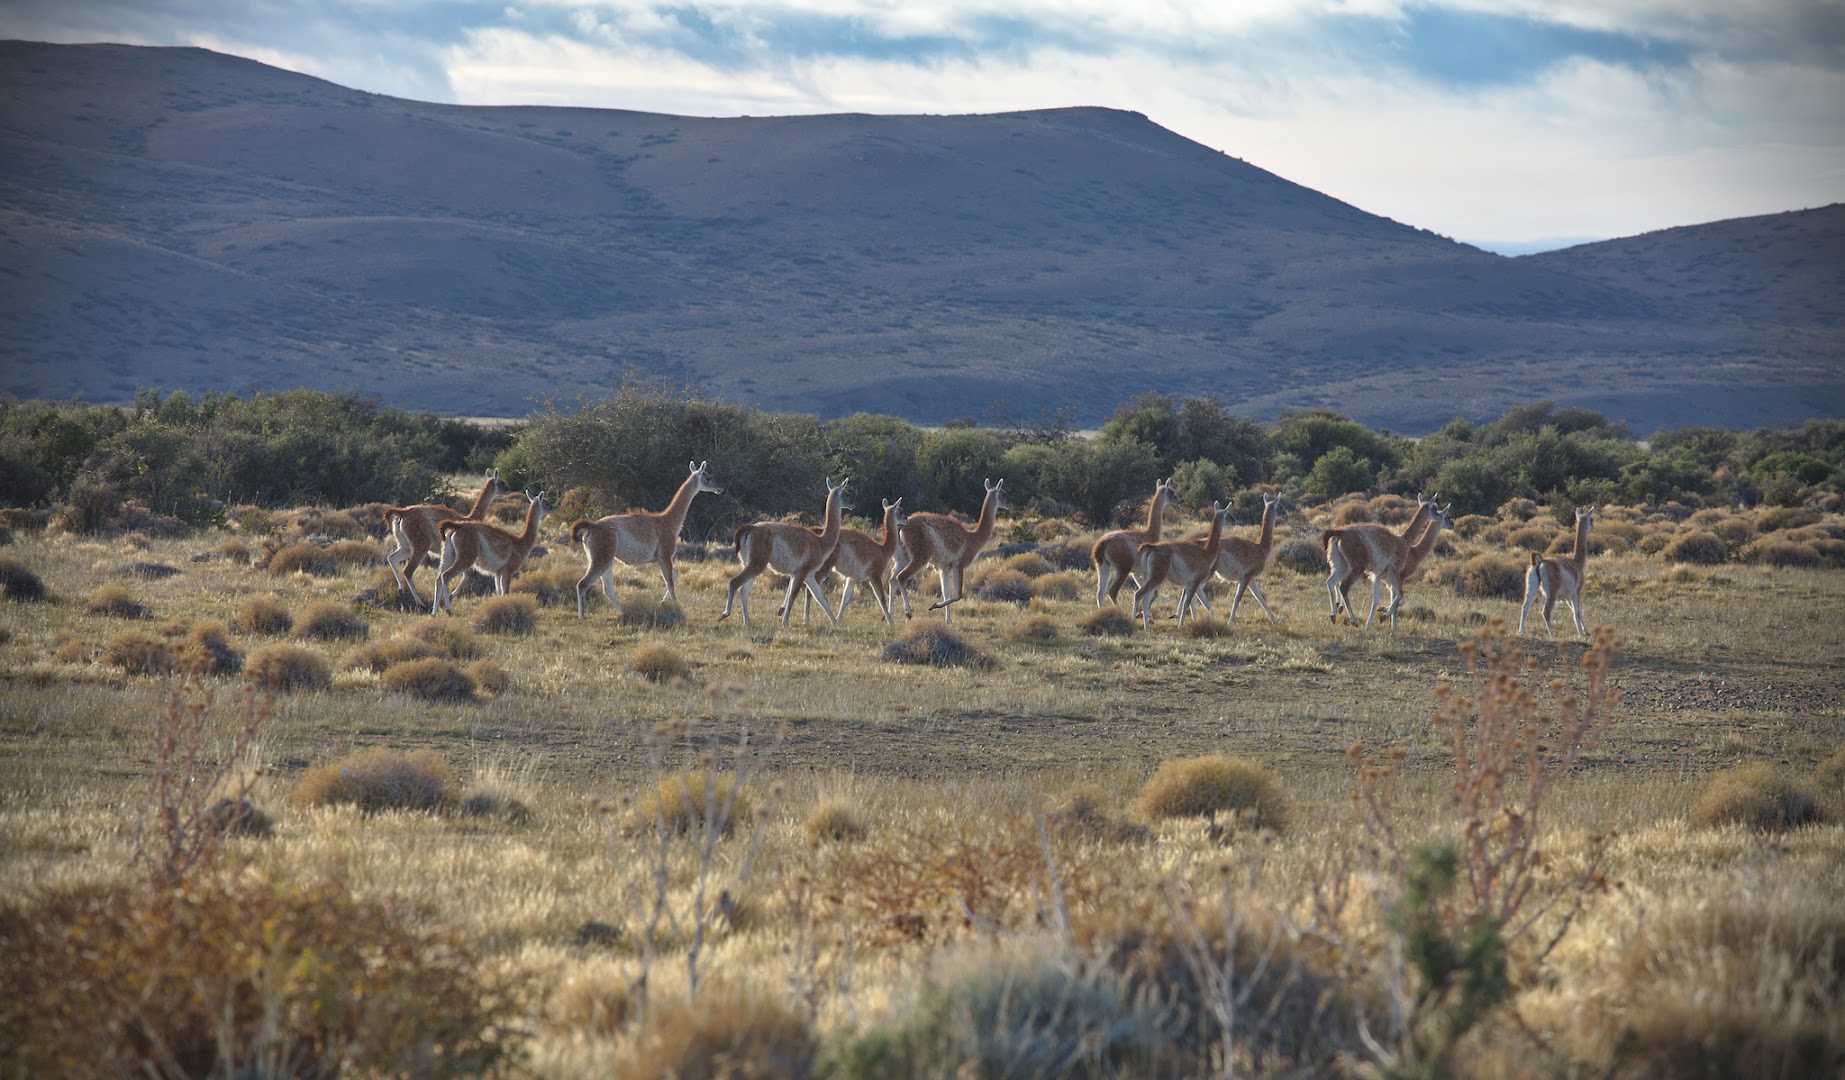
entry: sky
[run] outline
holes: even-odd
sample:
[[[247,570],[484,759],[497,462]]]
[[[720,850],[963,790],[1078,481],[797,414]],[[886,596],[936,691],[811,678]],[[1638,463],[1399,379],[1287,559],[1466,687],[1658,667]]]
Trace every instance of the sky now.
[[[977,113],[1082,105],[1131,109],[1184,136],[1372,212],[1506,254],[1845,200],[1845,0],[1048,0],[599,0],[0,0],[0,38],[205,46],[378,93],[458,104],[558,104],[712,116],[834,113]]]

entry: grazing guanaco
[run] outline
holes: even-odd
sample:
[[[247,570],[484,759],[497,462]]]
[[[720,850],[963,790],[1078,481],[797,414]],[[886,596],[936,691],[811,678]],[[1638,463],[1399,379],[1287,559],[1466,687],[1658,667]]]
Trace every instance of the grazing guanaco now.
[[[1141,544],[1158,542],[1162,539],[1163,513],[1173,494],[1169,479],[1159,480],[1149,502],[1144,526],[1138,529],[1122,529],[1105,533],[1092,545],[1091,558],[1097,573],[1096,607],[1116,602],[1122,585],[1132,576],[1137,591],[1141,583],[1134,573],[1137,563],[1137,552]]]
[[[443,521],[454,520],[482,521],[496,499],[513,494],[510,488],[501,478],[496,468],[485,472],[483,485],[470,509],[463,515],[444,503],[427,503],[401,507],[385,507],[382,512],[396,545],[386,558],[400,589],[407,591],[416,605],[420,608],[421,600],[412,579],[431,551],[440,548],[439,526]]]
[[[817,596],[830,622],[837,626],[838,619],[816,582],[822,567],[832,559],[840,539],[842,512],[851,506],[845,493],[846,479],[836,486],[828,482],[824,522],[820,533],[790,522],[759,522],[740,526],[732,537],[742,569],[730,579],[725,607],[718,619],[728,618],[740,591],[744,624],[750,625],[749,592],[755,578],[769,567],[790,577],[780,614],[784,626],[788,625],[795,596],[804,589]]]
[[[439,610],[452,611],[452,595],[455,583],[471,568],[493,576],[497,595],[506,596],[513,577],[523,565],[537,539],[539,523],[551,508],[544,492],[527,490],[530,501],[522,532],[515,534],[485,522],[447,521],[438,526],[443,539],[442,559],[438,570],[432,614]]]
[[[1383,588],[1388,585],[1393,595],[1387,611],[1392,630],[1404,596],[1403,581],[1413,576],[1432,551],[1440,532],[1451,524],[1448,508],[1438,508],[1432,512],[1427,526],[1413,544],[1404,541],[1402,537],[1384,530],[1354,533],[1349,530],[1336,530],[1327,544],[1332,573],[1331,585],[1342,580],[1350,570],[1354,559],[1362,557],[1373,584],[1371,604],[1364,626],[1368,630],[1374,619]],[[1347,607],[1348,617],[1357,622]]]
[[[1143,629],[1150,629],[1151,608],[1161,584],[1170,579],[1182,589],[1177,612],[1181,626],[1199,592],[1215,571],[1223,537],[1223,528],[1229,514],[1230,503],[1220,505],[1213,503],[1210,529],[1205,539],[1143,543],[1138,550],[1140,584],[1134,596],[1133,611],[1141,618]]]
[[[928,565],[935,565],[939,574],[942,599],[931,605],[930,610],[943,609],[945,621],[952,621],[952,605],[962,598],[965,571],[989,541],[995,529],[998,511],[1008,505],[1001,478],[998,482],[988,478],[983,481],[986,492],[978,519],[971,530],[947,515],[927,512],[912,514],[901,530],[905,558],[894,579],[908,619],[912,614],[908,593],[909,582]]]
[[[1582,613],[1580,594],[1584,580],[1588,547],[1588,535],[1592,527],[1594,506],[1575,508],[1574,550],[1567,558],[1545,557],[1536,552],[1531,553],[1517,632],[1522,634],[1528,611],[1541,591],[1544,596],[1543,618],[1548,635],[1554,636],[1551,617],[1555,604],[1560,600],[1569,605],[1579,636],[1586,637],[1588,633]]]
[[[1370,570],[1369,551],[1374,547],[1388,546],[1399,540],[1406,545],[1415,543],[1426,526],[1439,493],[1429,499],[1424,499],[1419,493],[1416,498],[1417,508],[1400,533],[1391,533],[1385,526],[1367,523],[1359,523],[1323,532],[1318,542],[1332,566],[1331,542],[1335,539],[1349,535],[1353,540],[1344,545],[1345,570],[1328,581],[1332,621],[1336,623],[1341,609],[1347,612],[1349,621],[1356,625],[1356,619],[1351,613],[1350,588]]]
[[[586,596],[598,583],[619,616],[622,608],[613,586],[614,564],[618,561],[628,565],[658,564],[665,584],[664,600],[676,603],[674,557],[679,536],[693,499],[702,492],[718,493],[722,490],[708,479],[708,462],[688,463],[690,474],[663,510],[655,512],[645,510],[608,516],[595,520],[577,520],[571,527],[571,543],[583,545],[588,569],[576,585],[580,619],[584,617]]]

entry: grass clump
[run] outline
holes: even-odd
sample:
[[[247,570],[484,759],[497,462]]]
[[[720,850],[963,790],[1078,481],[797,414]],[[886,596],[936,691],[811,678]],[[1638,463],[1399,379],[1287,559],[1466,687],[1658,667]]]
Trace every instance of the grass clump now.
[[[537,626],[538,601],[532,595],[510,594],[489,598],[480,605],[472,622],[473,628],[483,633],[521,636],[531,633]]]
[[[514,593],[531,596],[543,607],[574,606],[576,597],[575,588],[582,569],[565,566],[534,568],[527,566],[512,584],[511,589]]]
[[[1816,767],[1816,776],[1822,782],[1833,785],[1845,785],[1845,749],[1841,749],[1820,761]]]
[[[179,648],[178,666],[210,675],[228,675],[240,671],[244,664],[244,655],[229,643],[227,629],[220,621],[203,621],[192,625],[186,630]]]
[[[0,558],[0,596],[9,601],[32,602],[43,601],[47,594],[41,578],[21,561],[10,556]]]
[[[748,798],[729,776],[703,769],[662,776],[651,790],[637,800],[627,815],[625,825],[629,832],[643,832],[663,828],[668,834],[681,834],[714,826],[719,834],[728,835],[737,823],[749,821],[754,811]]]
[[[1032,578],[1031,593],[1034,598],[1050,601],[1072,601],[1079,598],[1092,587],[1091,577],[1076,571],[1061,571]]]
[[[311,543],[296,543],[275,550],[268,558],[266,569],[273,575],[299,573],[320,577],[335,577],[339,571],[339,563],[330,550]]]
[[[1288,807],[1277,781],[1267,770],[1247,760],[1218,755],[1169,760],[1161,764],[1140,790],[1133,807],[1134,817],[1150,823],[1177,817],[1207,817],[1221,813],[1235,813],[1255,827],[1279,830],[1287,825]]]
[[[162,675],[172,670],[174,656],[166,640],[144,631],[130,630],[116,634],[105,644],[100,657],[102,662],[132,675]]]
[[[68,887],[0,905],[0,1025],[8,1034],[9,1070],[23,1076],[450,1075],[483,1071],[514,1055],[518,996],[482,949],[451,932],[422,929],[386,902],[356,898],[337,882],[306,884],[238,878],[159,889],[125,885]]]
[[[771,997],[720,988],[703,991],[694,1003],[678,1000],[656,1003],[649,1009],[630,1056],[618,1074],[628,1080],[678,1080],[695,1077],[723,1078],[727,1080],[800,1080],[812,1075],[814,1059],[820,1045],[807,1019]]]
[[[340,663],[342,670],[368,670],[374,673],[381,673],[392,666],[416,660],[449,656],[444,650],[414,637],[400,634],[391,638],[357,647],[345,654]]]
[[[821,799],[805,819],[804,829],[809,840],[815,842],[849,842],[861,840],[868,834],[869,829],[860,810],[850,801],[842,797],[835,796]]]
[[[452,660],[441,657],[427,657],[395,663],[384,669],[379,676],[380,686],[387,691],[407,694],[420,700],[438,703],[466,703],[476,700],[476,685],[473,679]]]
[[[507,692],[511,688],[512,682],[511,678],[499,664],[490,659],[480,659],[466,665],[462,671],[473,681],[477,691],[496,697]]]
[[[1206,640],[1223,638],[1232,635],[1232,627],[1223,619],[1207,613],[1202,613],[1190,617],[1180,628],[1181,635],[1187,638]]]
[[[1053,572],[1056,568],[1052,562],[1043,555],[1034,551],[1026,551],[1011,556],[1005,559],[1001,566],[1006,570],[1018,572],[1029,578],[1034,579]]]
[[[259,594],[246,597],[239,605],[233,620],[233,628],[243,633],[267,636],[279,636],[287,634],[293,627],[294,619],[287,606],[279,599],[273,596]]]
[[[299,638],[323,641],[361,640],[369,636],[369,624],[347,604],[332,600],[323,600],[312,603],[295,622],[293,632]]]
[[[623,597],[621,611],[618,617],[619,624],[625,627],[641,629],[669,629],[685,625],[685,616],[673,603],[662,598],[636,595]],[[574,582],[571,595],[574,603]]]
[[[455,803],[456,791],[448,764],[434,750],[401,751],[375,746],[349,755],[336,762],[318,766],[305,773],[292,793],[296,805],[312,807],[354,805],[367,814],[396,810],[413,811],[438,811]]]
[[[344,568],[375,566],[382,562],[382,558],[375,543],[361,540],[340,540],[325,550],[337,567]]]
[[[1033,595],[1031,578],[1024,573],[1010,568],[1002,567],[983,574],[973,586],[971,591],[975,597],[985,601],[1022,604],[1028,602]]]
[[[1728,550],[1722,539],[1712,533],[1703,531],[1693,531],[1678,536],[1669,541],[1662,550],[1662,556],[1670,562],[1700,565],[1719,565],[1728,561]]]
[[[331,687],[331,669],[326,659],[311,650],[296,645],[278,644],[254,650],[245,660],[244,673],[255,685],[285,692],[300,690],[325,691]]]
[[[1045,614],[1034,614],[1026,617],[1009,635],[1011,641],[1029,643],[1043,643],[1056,640],[1059,634],[1055,621]]]
[[[1097,609],[1077,620],[1077,627],[1085,634],[1091,636],[1131,636],[1135,631],[1136,625],[1133,619],[1118,607],[1113,605]]]
[[[1495,599],[1516,601],[1522,599],[1529,563],[1501,553],[1490,552],[1474,556],[1463,563],[1454,579],[1455,594],[1466,598]]]
[[[894,662],[942,667],[967,667],[989,669],[995,666],[996,660],[983,649],[968,642],[944,623],[931,620],[910,622],[883,652],[884,659]]]
[[[1764,832],[1784,831],[1821,820],[1822,814],[1813,794],[1767,763],[1737,768],[1716,774],[1706,785],[1691,813],[1692,823],[1700,828],[1733,824]]]
[[[405,633],[412,639],[429,644],[455,660],[470,660],[481,656],[481,649],[472,631],[466,626],[452,621],[431,619],[419,622]]]
[[[639,646],[630,657],[629,668],[634,675],[656,684],[668,683],[687,678],[691,671],[691,666],[678,652],[666,646],[655,644]]]
[[[108,584],[94,590],[85,598],[84,609],[86,614],[128,619],[141,619],[149,616],[150,610],[133,598],[126,588],[118,584]]]
[[[1827,562],[1812,542],[1797,542],[1781,539],[1764,539],[1746,545],[1740,553],[1743,559],[1756,564],[1783,568],[1816,569],[1826,566]]]
[[[1107,800],[1100,790],[1091,785],[1079,784],[1066,791],[1055,806],[1051,807],[1044,815],[1045,824],[1052,832],[1067,838],[1094,839],[1120,843],[1147,839],[1150,834],[1146,828],[1111,815],[1107,809]]]

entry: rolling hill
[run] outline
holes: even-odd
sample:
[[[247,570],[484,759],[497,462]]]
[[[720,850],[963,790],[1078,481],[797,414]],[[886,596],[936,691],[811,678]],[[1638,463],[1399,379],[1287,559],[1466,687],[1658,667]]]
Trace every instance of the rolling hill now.
[[[1089,423],[1138,392],[1215,393],[1257,415],[1320,405],[1405,433],[1543,398],[1600,409],[1640,430],[1691,423],[1749,426],[1840,414],[1845,404],[1845,206],[1696,226],[1512,260],[1347,205],[1166,131],[1141,115],[1090,107],[979,116],[680,117],[611,110],[437,105],[376,96],[207,50],[0,42],[0,389],[17,395],[126,401],[136,388],[352,390],[401,405],[472,415],[524,415],[541,399],[601,395],[629,373],[658,377],[773,410],[894,413],[923,423],[983,412],[1002,397],[1016,414],[1071,405]]]

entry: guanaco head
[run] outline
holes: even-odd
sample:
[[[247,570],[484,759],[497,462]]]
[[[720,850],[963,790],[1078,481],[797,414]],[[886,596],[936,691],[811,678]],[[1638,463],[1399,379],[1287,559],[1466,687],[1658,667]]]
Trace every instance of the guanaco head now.
[[[989,478],[983,481],[989,499],[993,500],[995,511],[1006,508],[1010,506],[1003,488],[1004,479],[994,481]]]
[[[708,474],[708,460],[703,462],[688,462],[688,467],[691,474],[691,479],[695,481],[695,492],[716,493],[721,493],[722,489],[710,481]]]
[[[1576,507],[1575,514],[1577,523],[1586,530],[1592,528],[1593,518],[1596,508],[1592,506]]]
[[[500,476],[496,467],[486,471],[484,475],[484,487],[490,500],[510,496],[513,492]]]
[[[828,493],[828,505],[832,504],[836,497],[838,501],[838,507],[842,515],[853,508],[854,503],[847,489],[849,484],[849,478],[843,478],[837,486],[833,485],[829,478],[826,482]]]
[[[896,501],[881,500],[883,513],[891,529],[899,529],[908,523],[908,513],[902,509],[903,497],[900,496]]]
[[[527,488],[525,494],[531,502],[529,512],[535,521],[539,521],[553,509],[542,489]]]

